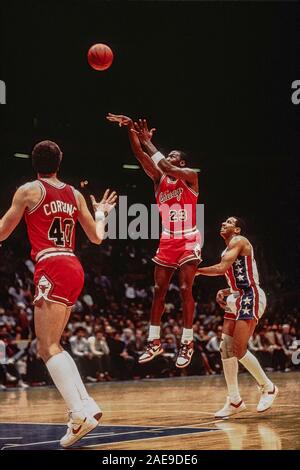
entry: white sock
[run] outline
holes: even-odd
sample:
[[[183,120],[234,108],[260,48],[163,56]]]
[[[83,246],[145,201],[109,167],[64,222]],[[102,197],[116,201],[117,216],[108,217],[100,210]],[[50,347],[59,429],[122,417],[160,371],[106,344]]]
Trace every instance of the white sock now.
[[[46,362],[46,366],[52,378],[55,385],[61,394],[69,410],[73,413],[80,415],[83,407],[80,396],[75,383],[73,369],[71,366],[70,362],[66,356],[63,352],[61,352],[53,356]]]
[[[265,387],[267,391],[269,391],[273,390],[273,384],[267,376],[263,370],[256,357],[255,357],[248,349],[246,353],[239,361],[249,372],[255,379],[258,383],[260,385]]]
[[[182,338],[181,339],[181,343],[185,344],[190,342],[193,341],[193,329],[191,329],[183,328]]]
[[[160,339],[160,326],[149,325],[151,326],[149,328],[148,341],[151,341],[155,339]]]
[[[238,362],[236,357],[231,357],[227,359],[222,359],[223,367],[224,374],[227,386],[228,392],[231,402],[235,404],[240,403],[241,399],[238,386]]]
[[[90,398],[85,386],[82,380],[75,362],[71,355],[66,351],[63,351],[63,353],[67,358],[72,368],[73,376],[73,380],[75,381],[77,389],[80,395],[82,401],[83,400],[87,400]]]

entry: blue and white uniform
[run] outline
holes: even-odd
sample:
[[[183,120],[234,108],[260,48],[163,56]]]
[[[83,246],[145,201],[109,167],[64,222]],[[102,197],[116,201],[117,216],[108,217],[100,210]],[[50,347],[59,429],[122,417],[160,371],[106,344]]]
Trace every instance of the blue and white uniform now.
[[[236,260],[225,274],[226,279],[231,292],[226,300],[227,306],[224,317],[225,319],[246,320],[256,319],[257,322],[265,311],[266,305],[266,297],[264,292],[259,285],[259,277],[253,252],[253,248],[251,245],[251,254],[247,256],[238,256]],[[221,256],[223,257],[228,249],[226,247]]]

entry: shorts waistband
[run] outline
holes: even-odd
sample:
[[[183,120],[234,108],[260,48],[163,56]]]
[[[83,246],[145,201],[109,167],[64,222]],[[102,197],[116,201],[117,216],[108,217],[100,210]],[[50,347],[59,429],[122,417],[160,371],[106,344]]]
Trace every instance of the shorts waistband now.
[[[36,262],[38,263],[39,262],[42,260],[52,257],[59,256],[71,256],[75,257],[75,255],[74,253],[70,251],[71,252],[65,251],[67,252],[62,251],[59,251],[55,252],[48,252],[43,254],[39,257],[38,257]]]
[[[165,233],[169,235],[183,235],[195,233],[195,234],[199,232],[198,228],[195,226],[189,229],[176,231],[174,231],[170,230],[164,227],[162,233]]]

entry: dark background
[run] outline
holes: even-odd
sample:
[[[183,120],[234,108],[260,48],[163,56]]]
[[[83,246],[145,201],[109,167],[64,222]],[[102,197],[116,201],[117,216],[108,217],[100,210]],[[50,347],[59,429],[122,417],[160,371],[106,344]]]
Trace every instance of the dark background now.
[[[250,238],[264,253],[264,262],[269,272],[278,270],[297,285],[299,274],[299,145],[300,106],[291,103],[291,83],[300,77],[299,4],[292,2],[164,2],[54,1],[50,2],[2,0],[0,22],[1,53],[0,78],[7,84],[7,104],[0,106],[1,120],[1,140],[0,144],[1,174],[0,208],[2,213],[8,208],[12,194],[18,185],[33,176],[29,160],[22,160],[12,157],[15,152],[29,152],[36,141],[47,138],[57,141],[65,152],[60,177],[78,186],[80,179],[86,179],[100,192],[108,185],[129,196],[132,202],[154,202],[152,183],[140,170],[128,171],[122,169],[123,163],[135,163],[127,141],[126,131],[104,120],[107,112],[123,113],[135,117],[147,117],[150,124],[158,129],[154,141],[162,150],[185,149],[192,158],[193,166],[200,167],[200,202],[205,204],[205,236],[204,259],[209,262],[218,260],[219,251],[212,252],[207,249],[211,240],[221,249],[222,243],[218,238],[218,225],[228,215],[240,215],[248,221]],[[114,51],[115,59],[111,68],[104,72],[96,72],[89,67],[86,58],[88,47],[97,42],[107,43]]]

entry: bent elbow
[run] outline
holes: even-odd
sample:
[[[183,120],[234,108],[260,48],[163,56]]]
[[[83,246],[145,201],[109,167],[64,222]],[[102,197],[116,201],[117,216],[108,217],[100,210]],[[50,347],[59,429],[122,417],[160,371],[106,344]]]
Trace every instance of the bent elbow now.
[[[89,240],[94,244],[99,245],[102,243],[103,239],[101,238],[96,237],[92,239]]]
[[[102,243],[103,239],[102,237],[96,236],[94,240],[94,244],[100,245]]]
[[[103,238],[99,236],[95,233],[91,233],[93,234],[88,234],[88,240],[91,241],[89,242],[93,244],[100,245],[102,243],[103,239]]]
[[[0,232],[0,243],[4,241],[8,238],[8,235]]]

